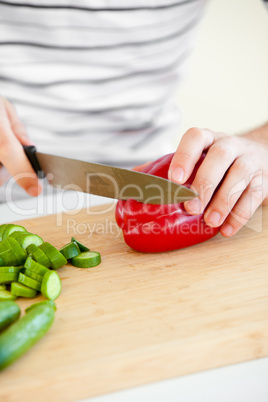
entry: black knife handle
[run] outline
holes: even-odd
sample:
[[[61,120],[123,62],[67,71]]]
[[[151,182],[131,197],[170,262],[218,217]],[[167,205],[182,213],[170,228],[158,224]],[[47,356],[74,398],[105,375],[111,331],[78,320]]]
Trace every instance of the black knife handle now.
[[[36,156],[36,147],[32,145],[28,146],[23,146],[24,151],[32,167],[39,178],[41,179],[45,177],[45,175],[40,166],[38,160]]]

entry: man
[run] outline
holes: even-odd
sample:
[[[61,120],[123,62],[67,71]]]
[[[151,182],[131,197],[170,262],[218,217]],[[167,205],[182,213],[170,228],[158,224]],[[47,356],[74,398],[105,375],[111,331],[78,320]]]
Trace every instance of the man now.
[[[48,2],[31,1],[31,3],[0,1],[0,66],[1,70],[0,85],[1,90],[0,117],[0,160],[5,168],[1,169],[1,183],[6,180],[9,172],[29,194],[35,196],[41,192],[41,188],[23,152],[21,145],[35,142],[38,148],[43,151],[104,163],[133,166],[171,151],[180,120],[180,114],[174,102],[174,93],[181,80],[190,55],[197,25],[205,4],[205,0],[180,0],[173,3],[163,0],[134,0],[127,2],[120,0],[89,0]],[[222,134],[196,128],[191,129],[183,136],[170,167],[170,179],[182,183],[186,180],[203,151],[207,150],[207,155],[198,172],[193,185],[200,195],[197,199],[184,204],[189,213],[198,214],[206,208],[205,219],[210,226],[222,226],[221,233],[226,236],[232,236],[244,225],[257,208],[268,196],[268,124],[242,136],[228,137]]]

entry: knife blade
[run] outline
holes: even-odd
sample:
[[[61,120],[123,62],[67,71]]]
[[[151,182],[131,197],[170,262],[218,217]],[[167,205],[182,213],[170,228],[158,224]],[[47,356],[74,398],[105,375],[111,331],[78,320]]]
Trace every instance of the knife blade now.
[[[40,178],[45,177],[50,185],[58,188],[79,191],[110,198],[126,200],[130,198],[148,204],[167,204],[184,202],[199,195],[196,192],[186,187],[162,178],[148,174],[97,163],[87,162],[79,160],[48,154],[38,152],[34,146],[24,146],[24,150],[33,168]]]

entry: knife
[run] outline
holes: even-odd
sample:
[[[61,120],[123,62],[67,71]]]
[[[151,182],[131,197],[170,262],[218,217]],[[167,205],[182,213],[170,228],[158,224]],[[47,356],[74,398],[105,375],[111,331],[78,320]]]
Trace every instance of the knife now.
[[[58,188],[79,191],[110,198],[126,200],[130,198],[148,204],[167,204],[184,202],[199,195],[196,192],[184,186],[177,184],[166,179],[148,174],[106,165],[82,161],[44,153],[37,152],[35,146],[23,146],[26,155],[39,178],[46,178],[49,184]]]

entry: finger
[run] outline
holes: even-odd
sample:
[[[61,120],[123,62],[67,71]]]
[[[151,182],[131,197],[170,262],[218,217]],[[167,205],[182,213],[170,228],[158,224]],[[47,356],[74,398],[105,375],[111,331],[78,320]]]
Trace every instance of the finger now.
[[[180,184],[184,183],[190,176],[197,162],[200,158],[204,149],[205,149],[212,145],[215,140],[219,135],[207,129],[191,128],[184,134],[176,151],[170,165],[168,176],[169,179],[176,182]]]
[[[19,141],[14,135],[10,127],[9,120],[5,109],[3,101],[0,105],[0,161],[14,178],[21,187],[29,194],[33,196],[37,196],[41,192],[42,188],[41,184],[32,168],[30,163],[27,158]]]
[[[246,190],[235,205],[233,209],[222,226],[220,232],[224,237],[230,237],[236,234],[250,219],[256,210],[261,204],[263,200],[267,195],[268,191],[261,184],[260,186],[260,181],[262,181],[262,174],[258,174],[258,175],[254,177],[249,185]]]
[[[205,158],[197,172],[191,187],[199,194],[199,197],[185,203],[185,208],[188,213],[193,214],[198,214],[202,213],[208,204],[214,192],[228,170],[235,160],[242,152],[242,146],[238,138],[229,138],[227,137],[216,142],[210,147]],[[230,186],[234,185],[233,181],[241,180],[239,169],[235,167],[232,171],[233,175],[228,175],[228,180],[221,187],[227,192],[229,191],[228,184]],[[220,197],[223,192],[220,190]],[[237,166],[240,166],[238,162]],[[243,168],[242,173],[243,175]]]
[[[256,173],[257,168],[252,160],[244,156],[242,156],[236,160],[228,172],[223,182],[213,198],[204,216],[205,221],[209,226],[216,227],[221,226],[248,185]]]
[[[20,120],[15,109],[15,108],[12,103],[11,103],[5,99],[4,100],[4,101],[6,108],[7,113],[10,124],[11,129],[20,142],[24,145],[31,145],[32,143],[29,138],[27,134],[26,128]]]
[[[151,163],[153,162],[150,161],[148,162],[147,162],[141,165],[135,166],[137,167],[132,168],[132,170],[140,172],[142,172],[144,168],[150,164]]]

